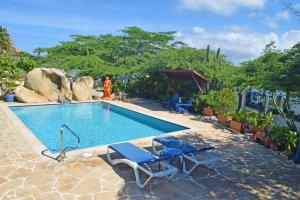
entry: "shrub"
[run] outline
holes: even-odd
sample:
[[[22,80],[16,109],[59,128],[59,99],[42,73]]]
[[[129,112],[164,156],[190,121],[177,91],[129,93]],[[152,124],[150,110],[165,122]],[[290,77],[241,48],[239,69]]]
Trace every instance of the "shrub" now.
[[[193,107],[196,112],[201,111],[202,111],[204,107],[209,107],[213,109],[216,107],[217,102],[216,97],[216,92],[218,91],[210,91],[206,94],[199,94],[201,93],[194,94],[193,99]]]
[[[245,125],[243,126],[247,126],[253,130],[255,129],[259,129],[267,133],[267,135],[270,131],[270,128],[273,124],[273,119],[272,112],[264,113],[260,113],[256,112],[248,111],[243,110],[243,111],[236,113],[230,114],[230,117],[231,115],[233,119],[241,122]]]
[[[215,112],[218,114],[224,115],[235,111],[237,106],[237,102],[236,99],[235,94],[232,89],[227,88],[225,88],[221,90],[216,92],[215,96],[216,100],[216,104],[214,108]]]
[[[293,154],[296,150],[297,144],[297,138],[300,136],[299,133],[295,132],[291,130],[287,127],[283,127],[275,126],[271,128],[270,136],[271,138],[274,142],[283,147],[283,150],[289,154]]]

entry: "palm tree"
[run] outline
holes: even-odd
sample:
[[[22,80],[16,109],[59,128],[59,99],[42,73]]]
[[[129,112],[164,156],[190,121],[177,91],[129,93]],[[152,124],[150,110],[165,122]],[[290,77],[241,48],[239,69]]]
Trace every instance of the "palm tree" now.
[[[0,55],[9,53],[13,52],[14,49],[12,41],[8,32],[7,29],[1,26],[0,27]]]

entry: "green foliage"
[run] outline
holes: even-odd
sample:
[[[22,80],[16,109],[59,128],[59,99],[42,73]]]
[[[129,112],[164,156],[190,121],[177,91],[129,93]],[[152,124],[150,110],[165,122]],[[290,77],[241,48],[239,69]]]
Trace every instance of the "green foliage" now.
[[[0,78],[15,78],[21,70],[21,69],[17,67],[17,63],[15,59],[10,56],[6,55],[2,55],[4,56],[0,56]]]
[[[1,56],[0,57],[0,85],[1,83],[4,87],[9,89],[17,86],[15,82],[16,78],[17,80],[18,74],[22,71],[21,69],[17,67],[17,62],[15,59],[8,55],[3,55]]]
[[[12,41],[8,32],[7,29],[1,26],[0,27],[0,55],[10,54],[14,52],[14,48],[12,42]]]
[[[237,103],[234,91],[233,90],[228,88],[225,88],[221,90],[217,92],[216,92],[215,96],[217,104],[216,105],[214,108],[215,112],[218,114],[224,115],[228,113],[231,113],[235,111],[237,106]]]
[[[112,87],[112,91],[115,92],[125,91],[124,90],[124,86],[122,82],[117,80],[113,81]]]
[[[189,47],[182,42],[175,40],[175,36],[176,32],[172,31],[166,32],[149,32],[136,27],[127,27],[120,31],[120,35],[111,35],[111,34],[95,36],[72,35],[70,41],[66,42],[62,42],[57,46],[49,48],[38,48],[34,51],[38,56],[38,65],[44,67],[52,67],[61,68],[66,71],[79,70],[81,74],[94,76],[94,78],[108,74],[114,76],[133,75],[142,77],[150,76],[158,70],[165,69],[193,69],[200,72],[209,78],[215,77],[218,87],[228,86],[232,84],[230,73],[235,74],[237,68],[227,61],[223,55],[212,51],[208,52],[211,58],[208,64],[205,59],[206,49],[197,49]],[[135,90],[143,90],[142,85],[136,80],[132,80],[131,85],[136,82]],[[160,89],[156,88],[154,93],[158,93]],[[219,63],[218,68],[214,67]]]
[[[271,128],[273,124],[273,117],[272,112],[264,113],[253,112],[253,111],[242,110],[241,112],[237,112],[232,114],[228,114],[235,120],[242,122],[245,126],[249,126],[252,130],[258,129],[262,130],[268,134],[269,134]]]
[[[17,53],[15,57],[17,67],[27,72],[31,71],[35,66],[36,68],[36,63],[33,56],[29,54],[24,52],[19,52],[21,53]]]
[[[290,106],[288,102],[290,97],[294,95],[300,94],[300,88],[299,84],[296,84],[300,77],[300,43],[296,44],[295,46],[288,50],[282,51],[277,50],[275,43],[276,42],[272,42],[267,45],[262,55],[258,58],[251,61],[246,62],[242,63],[241,71],[243,75],[239,77],[239,81],[236,81],[236,84],[248,86],[252,86],[275,92],[279,90],[286,92],[287,99],[286,97],[285,107],[288,112],[284,112],[281,107],[276,104],[275,97],[273,100],[275,106],[278,112],[282,118],[286,123],[292,131],[297,131],[297,129],[294,122],[294,118],[289,108]]]
[[[204,106],[205,107],[209,107],[213,109],[217,106],[217,99],[216,94],[217,96],[217,91],[210,91],[206,94],[202,94],[198,93],[193,96],[193,107],[196,112],[203,111]]]
[[[194,94],[193,99],[193,106],[195,111],[202,111],[204,107],[209,107],[213,109],[217,114],[221,114],[223,115],[225,114],[234,112],[236,108],[236,101],[235,94],[232,90],[228,88],[225,88],[221,90],[211,90],[206,94],[199,94],[201,93]]]
[[[294,131],[291,131],[288,127],[284,127],[274,126],[271,131],[270,137],[271,137],[273,141],[280,145],[285,149],[283,150],[289,154],[290,154],[296,151],[297,143],[297,138],[299,137],[299,133]]]

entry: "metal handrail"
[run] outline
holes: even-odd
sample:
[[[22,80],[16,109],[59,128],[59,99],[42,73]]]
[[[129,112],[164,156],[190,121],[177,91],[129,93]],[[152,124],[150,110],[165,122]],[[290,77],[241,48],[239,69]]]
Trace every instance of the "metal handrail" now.
[[[59,162],[62,162],[63,160],[64,149],[63,148],[63,132],[64,128],[65,128],[71,132],[69,133],[72,133],[77,139],[77,144],[76,148],[78,148],[80,144],[81,140],[80,142],[80,137],[65,124],[62,124],[60,128],[60,149]]]

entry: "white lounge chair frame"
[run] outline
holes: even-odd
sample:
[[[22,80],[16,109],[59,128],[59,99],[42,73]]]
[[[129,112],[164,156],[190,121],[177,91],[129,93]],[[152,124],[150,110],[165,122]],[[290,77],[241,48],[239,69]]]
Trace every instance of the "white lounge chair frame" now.
[[[192,153],[186,154],[182,154],[182,156],[179,156],[182,166],[182,172],[187,175],[188,175],[199,165],[204,165],[208,166],[212,164],[220,158],[213,156],[211,156],[205,151],[202,152]],[[156,155],[160,155],[162,151],[163,150],[158,150],[155,145],[155,141],[153,139],[152,142],[152,147],[153,151]],[[194,155],[196,154],[200,154],[205,155],[203,156],[207,158],[206,159],[200,160]],[[187,169],[186,164],[186,160],[187,160],[193,163],[192,167],[189,169]],[[163,144],[156,142],[161,145]]]
[[[119,159],[111,159],[110,152],[111,154],[110,149],[114,151],[114,150],[108,147],[107,150],[107,158],[109,162],[113,165],[119,164],[120,163],[124,163],[128,165],[132,168],[133,168],[135,176],[137,186],[140,188],[144,188],[145,186],[152,178],[157,177],[165,177],[169,180],[173,178],[173,177],[178,171],[179,170],[175,167],[169,164],[165,161],[156,161],[159,162],[162,168],[162,171],[157,172],[153,172],[149,166],[145,163],[145,167],[137,163],[125,158]],[[139,170],[143,171],[144,172],[149,176],[145,182],[143,183],[141,182],[139,174]]]

